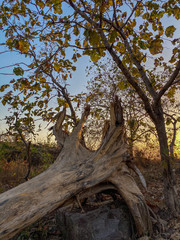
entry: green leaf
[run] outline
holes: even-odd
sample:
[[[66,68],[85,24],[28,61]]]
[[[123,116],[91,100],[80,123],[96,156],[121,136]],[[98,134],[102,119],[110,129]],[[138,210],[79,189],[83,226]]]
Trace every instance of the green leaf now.
[[[174,96],[176,92],[175,88],[173,87],[171,88],[170,89],[166,94],[166,95],[169,99],[174,97]]]
[[[24,72],[24,70],[20,67],[15,67],[13,70],[14,74],[18,76],[23,76]]]
[[[159,39],[154,39],[156,40],[151,41],[149,48],[150,53],[153,55],[160,53],[162,53],[163,49],[162,42],[163,44],[163,40]]]
[[[80,32],[77,26],[75,26],[73,30],[74,35],[77,36],[81,33]]]
[[[169,118],[166,119],[166,124],[169,125],[171,124],[171,119]]]
[[[110,35],[110,40],[108,40],[112,43],[114,43],[117,36],[117,31],[115,30],[113,30]]]
[[[118,88],[119,86],[120,90],[123,90],[127,88],[126,83],[125,85],[124,81],[120,81],[118,84]]]
[[[138,43],[139,47],[144,50],[147,49],[147,43],[144,41],[139,40]]]
[[[172,38],[176,29],[172,24],[171,26],[167,27],[165,31],[165,35],[168,37],[171,37]]]
[[[94,49],[95,50],[90,51],[90,55],[89,53],[91,59],[93,62],[97,62],[101,57],[101,56],[98,51]]]

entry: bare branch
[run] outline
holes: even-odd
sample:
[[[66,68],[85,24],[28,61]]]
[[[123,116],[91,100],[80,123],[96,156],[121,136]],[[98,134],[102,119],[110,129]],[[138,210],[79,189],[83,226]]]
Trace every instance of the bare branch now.
[[[121,25],[122,30],[127,24],[134,13],[138,6],[140,2],[142,2],[142,0],[140,1],[137,1],[137,3],[134,8],[133,8],[131,13],[124,24]]]
[[[180,71],[180,60],[179,60],[177,65],[174,71],[167,82],[161,90],[160,90],[156,99],[156,103],[159,101],[164,94],[173,84]]]
[[[10,52],[11,51],[6,50],[8,51],[4,51],[0,52],[0,54],[2,54]]]
[[[8,75],[6,76],[11,75],[15,75],[11,73],[0,73],[0,75]]]
[[[178,79],[172,83],[174,85],[180,83],[180,78]]]
[[[62,124],[65,118],[66,114],[66,108],[64,108],[62,112],[59,113],[57,117],[57,121],[55,125],[53,127],[53,133],[55,136],[57,143],[58,141],[59,146],[63,147],[64,143],[66,139],[67,135],[62,129]]]
[[[91,18],[87,16],[88,15],[84,13],[86,12],[83,12],[76,6],[72,0],[66,0],[71,7],[79,14],[81,15],[79,16],[81,16],[94,26],[98,29],[99,28],[99,24],[98,24],[91,19]]]
[[[70,45],[67,47],[71,47],[83,50],[87,50],[100,49],[105,49],[105,47],[79,47],[75,45]]]
[[[100,16],[99,27],[102,28],[102,20],[103,12],[102,14],[103,9],[103,5],[104,1],[102,0],[101,0],[100,9],[99,7],[100,12]]]
[[[59,88],[64,98],[68,104],[70,108],[72,117],[73,120],[75,125],[77,124],[77,121],[75,112],[70,99],[69,96],[68,92],[67,91],[66,87],[61,86],[56,80],[52,74],[52,71],[51,73],[43,72],[50,77],[51,77],[52,82]]]
[[[172,119],[172,122],[171,122],[173,125],[173,134],[172,139],[170,145],[170,153],[172,158],[174,158],[174,149],[175,143],[177,132],[177,125],[176,127],[178,120],[174,117],[172,117],[174,116],[164,112],[164,114]]]
[[[113,12],[114,10],[113,16],[115,20],[115,22],[118,28],[119,27],[120,27],[117,19],[116,10],[115,1],[113,0]]]
[[[17,123],[18,119],[18,115],[16,112],[15,117],[16,119],[15,124],[15,128],[19,134],[21,139],[24,144],[26,148],[26,154],[27,158],[28,166],[27,172],[24,178],[27,182],[28,181],[29,173],[30,175],[31,165],[31,158],[30,151],[31,145],[31,141],[30,141],[27,143],[24,136],[23,135]]]
[[[0,67],[0,70],[3,69],[9,68],[15,66],[21,65],[25,65],[26,67],[30,67],[28,65],[22,62],[18,63],[17,63],[6,66]]]

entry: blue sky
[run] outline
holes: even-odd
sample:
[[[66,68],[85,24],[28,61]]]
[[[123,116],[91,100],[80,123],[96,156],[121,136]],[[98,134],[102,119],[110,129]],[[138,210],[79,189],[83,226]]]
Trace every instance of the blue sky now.
[[[88,79],[86,75],[86,67],[90,64],[90,60],[88,56],[83,56],[82,58],[78,59],[78,61],[74,64],[77,68],[76,72],[72,72],[72,78],[70,78],[67,82],[68,86],[67,87],[70,94],[75,94],[83,92],[81,91],[86,91],[86,87]],[[0,68],[2,67],[11,65],[22,62],[28,62],[28,59],[26,58],[22,55],[12,52],[7,52],[9,53],[0,54]],[[3,106],[0,101],[0,110],[1,108],[0,115],[0,133],[5,131],[4,130],[5,126],[4,121],[2,121],[5,116],[8,115],[8,106]],[[0,86],[4,84],[10,83],[8,82],[16,76],[10,75],[1,75],[0,73]],[[0,69],[1,74],[2,73],[6,73],[10,74],[13,73],[13,67],[8,67],[10,68]],[[4,42],[5,38],[2,32],[0,32],[0,43]],[[0,48],[0,52],[7,50],[7,49],[2,46]],[[0,92],[0,97],[4,94]]]
[[[72,73],[72,77],[67,83],[71,86],[68,86],[68,89],[71,94],[81,93],[79,92],[85,91],[88,79],[86,75],[86,67],[90,65],[90,59],[88,56],[84,56],[81,58],[79,58],[76,64],[77,69],[76,71]],[[26,59],[21,55],[11,52],[3,54],[0,54],[0,68],[2,67],[21,62],[27,62],[27,59]],[[174,25],[177,29],[175,33],[176,38],[180,37],[180,26],[179,22],[171,18],[165,18],[163,19],[164,25],[167,26]],[[163,54],[168,59],[170,56],[171,51],[171,47],[170,42],[166,40],[164,46],[165,46]],[[14,76],[1,75],[0,73],[0,86],[9,82],[13,77]],[[6,106],[4,107],[0,102],[0,108],[1,110],[0,115],[0,119],[2,119],[8,114],[8,110]],[[0,72],[8,73],[12,73],[13,68],[9,68],[5,69],[0,69]],[[0,43],[4,42],[5,40],[4,36],[2,32],[0,32]],[[0,128],[0,133],[3,131],[4,127],[3,121],[1,121]],[[149,68],[153,67],[152,66],[152,61],[153,60],[149,59],[148,64]],[[4,50],[5,50],[1,45],[0,48],[0,52]],[[2,93],[0,93],[1,97]],[[73,50],[68,50],[71,51]]]

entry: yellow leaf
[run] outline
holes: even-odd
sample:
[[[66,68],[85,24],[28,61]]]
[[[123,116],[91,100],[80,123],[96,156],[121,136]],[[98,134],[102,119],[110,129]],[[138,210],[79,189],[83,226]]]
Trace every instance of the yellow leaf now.
[[[69,106],[69,105],[66,101],[66,103],[64,103],[64,105],[67,109]]]
[[[45,6],[44,2],[42,1],[38,1],[37,4],[39,7],[43,9]]]
[[[54,63],[54,67],[55,71],[59,72],[60,67],[58,63]]]
[[[90,97],[87,97],[86,99],[86,103],[90,101]]]
[[[67,79],[67,74],[63,75],[65,74],[62,74],[62,77],[65,82]]]
[[[17,42],[19,43],[18,44],[17,49],[21,51],[23,53],[30,51],[29,50],[29,43],[27,41],[21,40]]]

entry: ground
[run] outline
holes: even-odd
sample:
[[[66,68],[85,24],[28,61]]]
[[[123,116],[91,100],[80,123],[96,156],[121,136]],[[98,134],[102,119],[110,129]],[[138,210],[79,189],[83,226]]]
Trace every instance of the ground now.
[[[150,163],[145,167],[141,167],[141,171],[142,171],[146,179],[148,186],[148,190],[146,191],[141,187],[140,183],[138,183],[145,196],[147,204],[152,208],[157,217],[157,222],[154,223],[154,235],[150,240],[180,240],[180,216],[177,218],[172,218],[169,213],[163,202],[163,196],[162,172],[161,164],[158,162],[154,163]],[[49,239],[54,240],[61,239],[61,234],[58,230],[56,226],[56,222],[55,218],[56,214],[56,210],[50,214],[46,216],[35,224],[25,232],[27,234],[28,238],[18,238],[20,235],[12,240],[29,239],[43,239],[41,240]],[[176,169],[177,182],[179,197],[180,199],[180,160],[176,162],[175,170]],[[85,210],[87,210],[87,206],[84,206]],[[21,232],[22,236],[24,235],[24,232]],[[78,211],[76,208],[75,211]]]
[[[162,239],[173,240],[180,240],[180,215],[176,218],[171,217],[165,205],[164,206],[163,195],[163,188],[162,169],[161,165],[158,161],[157,163],[151,163],[146,167],[148,168],[142,168],[143,175],[144,175],[148,185],[148,191],[146,192],[140,187],[142,191],[143,192],[147,203],[152,209],[162,224],[162,226],[159,232],[155,230],[154,237],[153,239],[164,240]],[[177,184],[177,188],[179,197],[180,199],[180,160],[177,160],[174,165],[174,167],[176,174]]]
[[[145,197],[147,203],[149,207],[151,207],[157,218],[154,224],[154,236],[150,239],[157,240],[180,240],[180,216],[176,218],[172,218],[164,204],[163,199],[163,190],[162,171],[162,167],[159,161],[149,161],[145,159],[139,163],[137,158],[137,164],[144,176],[147,182],[147,192],[143,189],[138,179],[134,174],[134,176]],[[12,240],[52,240],[62,240],[61,234],[56,225],[56,211],[54,211],[32,225],[13,238]],[[0,165],[0,188],[1,192],[5,191],[23,181],[22,177],[24,173],[22,169],[26,168],[26,164],[21,166],[17,168],[17,164],[12,163],[5,166],[3,161],[2,153],[0,150],[0,163],[4,164]],[[44,170],[55,160],[57,155],[58,155],[58,151],[55,151],[50,148],[52,155],[47,158],[49,159],[41,159],[41,164],[33,167],[32,172],[32,177],[37,174]],[[173,166],[175,170],[177,178],[177,183],[179,198],[180,200],[180,160],[176,160]],[[48,150],[46,145],[45,147],[39,146],[33,146],[33,153],[35,157],[38,157],[37,152],[42,151],[46,156]],[[85,211],[89,210],[87,205],[83,207]],[[108,201],[108,195],[102,196]],[[77,205],[75,211],[81,211]],[[102,199],[99,199],[97,203],[102,202]],[[18,154],[17,148],[16,150],[17,156]],[[4,147],[2,152],[5,152]],[[8,178],[4,179],[6,175]],[[14,172],[18,170],[18,173]],[[21,162],[24,163],[24,160]]]

